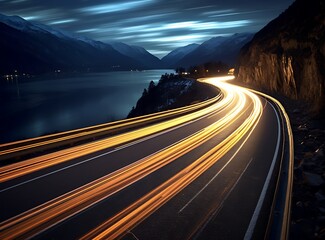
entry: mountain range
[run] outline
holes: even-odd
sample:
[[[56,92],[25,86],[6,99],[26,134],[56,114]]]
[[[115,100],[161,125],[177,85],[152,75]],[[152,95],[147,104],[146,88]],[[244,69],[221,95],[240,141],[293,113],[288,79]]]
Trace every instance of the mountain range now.
[[[59,70],[67,72],[112,71],[138,69],[151,69],[168,68],[187,67],[212,61],[221,61],[234,66],[239,50],[253,35],[249,33],[236,34],[228,37],[215,37],[201,44],[191,44],[187,46],[176,49],[161,59],[151,54],[143,48],[138,46],[132,46],[119,42],[108,42],[106,43],[94,40],[47,26],[36,22],[29,22],[18,16],[7,16],[0,13],[0,49],[1,53],[0,64],[0,74],[8,74],[17,71],[21,73],[37,74],[51,72]]]
[[[189,67],[194,65],[198,65],[213,61],[219,61],[223,62],[232,66],[235,65],[240,50],[245,44],[251,40],[254,34],[252,33],[239,33],[229,36],[220,36],[212,38],[206,41],[199,45],[195,44],[188,45],[188,46],[176,49],[170,53],[166,56],[162,58],[162,62],[168,67],[172,68],[183,67]]]
[[[115,70],[144,69],[152,69],[160,66],[160,60],[141,47],[131,46],[121,43],[105,43],[74,35],[42,24],[29,22],[17,16],[7,16],[0,14],[0,34],[1,32],[0,45],[1,56],[0,65],[0,73],[9,73],[14,71],[25,72],[35,74],[47,72],[52,72],[59,69],[65,71],[92,71]]]
[[[178,64],[178,62],[188,54],[194,51],[199,45],[200,44],[191,44],[186,46],[177,48],[162,58],[161,60],[165,66],[173,68],[176,68]]]
[[[154,56],[147,51],[142,47],[136,46],[131,46],[121,42],[110,42],[109,45],[119,52],[134,59],[138,61],[144,66],[148,67],[151,69],[155,68],[153,69],[161,68],[162,66],[160,59]]]

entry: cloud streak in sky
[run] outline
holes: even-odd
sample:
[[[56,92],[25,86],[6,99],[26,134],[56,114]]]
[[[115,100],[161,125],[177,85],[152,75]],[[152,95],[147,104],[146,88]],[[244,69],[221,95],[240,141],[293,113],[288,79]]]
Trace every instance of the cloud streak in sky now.
[[[156,54],[160,57],[177,47],[193,43],[200,43],[216,36],[223,36],[243,32],[255,32],[262,28],[267,22],[276,17],[294,1],[292,0],[249,0],[245,1],[239,0],[216,1],[212,0],[111,0],[91,0],[86,1],[74,0],[65,1],[61,0],[30,0],[26,1],[16,0],[0,0],[0,12],[7,15],[18,15],[30,21],[36,21],[93,39],[104,42],[121,41],[131,45],[139,45]]]
[[[137,1],[132,1],[120,3],[110,4],[105,4],[92,6],[80,9],[81,12],[83,12],[91,14],[102,14],[116,12],[124,11],[128,10],[132,10],[140,7],[153,2],[153,0],[141,0]]]
[[[76,19],[63,19],[61,20],[49,22],[49,25],[56,25],[70,23],[75,22],[78,20]]]

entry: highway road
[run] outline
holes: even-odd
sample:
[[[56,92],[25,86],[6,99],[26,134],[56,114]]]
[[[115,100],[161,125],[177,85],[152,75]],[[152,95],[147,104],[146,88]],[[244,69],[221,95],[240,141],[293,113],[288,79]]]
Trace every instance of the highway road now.
[[[286,238],[288,233],[292,182],[293,144],[289,119],[280,103],[268,96],[248,89],[231,84],[232,76],[199,79],[220,89],[222,93],[215,98],[202,103],[170,111],[134,119],[121,121],[110,125],[102,125],[0,146],[0,157],[23,151],[34,151],[38,148],[62,141],[71,141],[75,138],[89,135],[93,138],[97,134],[127,126],[133,126],[127,130],[75,146],[48,152],[32,158],[0,167],[0,239],[182,239],[260,239],[266,236]]]

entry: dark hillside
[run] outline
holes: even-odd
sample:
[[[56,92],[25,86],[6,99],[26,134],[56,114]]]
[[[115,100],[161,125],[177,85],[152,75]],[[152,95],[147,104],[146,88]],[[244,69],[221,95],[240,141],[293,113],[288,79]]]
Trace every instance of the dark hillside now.
[[[242,48],[239,61],[238,79],[243,82],[259,86],[275,92],[281,93],[293,99],[302,99],[310,102],[315,112],[324,112],[325,100],[325,91],[324,87],[325,81],[325,2],[321,0],[296,0],[288,9],[277,18],[272,21],[254,36],[253,40]]]
[[[129,112],[128,118],[144,115],[161,111],[172,109],[189,105],[198,102],[206,100],[215,96],[218,94],[218,90],[206,84],[195,81],[194,79],[184,78],[180,76],[172,74],[168,75],[163,75],[156,86],[153,81],[149,85],[148,89],[144,89],[142,96],[138,101],[135,107]]]

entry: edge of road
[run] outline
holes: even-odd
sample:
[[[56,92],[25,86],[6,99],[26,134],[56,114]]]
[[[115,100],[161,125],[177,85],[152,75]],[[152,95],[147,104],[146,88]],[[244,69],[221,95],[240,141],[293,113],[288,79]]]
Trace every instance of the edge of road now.
[[[267,100],[273,108],[277,116],[280,128],[279,133],[283,136],[279,142],[279,150],[276,155],[269,173],[262,191],[260,199],[254,212],[252,219],[253,223],[247,231],[247,239],[256,239],[261,237],[269,239],[288,239],[289,235],[293,178],[294,150],[293,136],[289,118],[282,104],[276,99],[264,93],[250,89],[248,90]],[[222,94],[216,95],[216,97],[200,103],[192,105],[191,109],[179,108],[172,110],[143,116],[129,120],[114,122],[110,124],[110,131],[121,131],[140,127],[143,125],[151,124],[177,116],[192,112],[210,105],[222,98]],[[261,216],[260,211],[268,214],[266,231],[262,232],[258,230],[261,224],[259,220]],[[49,143],[49,146],[42,146],[46,152],[47,147],[51,149],[57,147],[56,143]],[[86,136],[77,136],[76,139],[65,140],[62,144],[67,144],[66,141],[72,142],[77,141],[79,137],[83,138]],[[93,135],[98,133],[87,135],[87,139],[93,140]],[[76,131],[90,131],[86,128],[84,129],[77,129]],[[62,136],[66,134],[75,133],[75,131],[68,132],[64,132]],[[60,134],[54,134],[49,136],[56,138]],[[265,200],[265,195],[268,195],[268,201]],[[38,140],[46,139],[46,135]],[[18,146],[26,141],[18,142]],[[93,126],[101,129],[102,126]],[[37,139],[30,139],[37,142]],[[272,178],[272,185],[270,183]]]
[[[278,165],[277,167],[278,171],[273,171],[272,178],[275,178],[275,184],[271,188],[269,187],[268,191],[275,191],[275,192],[269,213],[269,217],[267,225],[267,230],[264,235],[264,239],[289,239],[289,233],[291,214],[291,204],[293,181],[294,152],[294,147],[293,136],[289,117],[281,103],[276,99],[268,95],[258,91],[249,89],[254,93],[266,99],[274,108],[279,115],[282,134],[283,138],[281,146],[282,150],[278,157]],[[252,237],[254,240],[260,236],[256,228],[255,227]]]
[[[165,111],[150,114],[133,118],[116,121],[83,128],[38,137],[4,144],[0,144],[0,166],[12,163],[13,158],[15,162],[22,161],[28,158],[35,157],[41,154],[49,153],[53,151],[84,144],[90,141],[98,140],[123,133],[127,131],[135,130],[141,127],[147,126],[187,114],[191,113],[209,106],[220,100],[223,95],[219,92],[216,96],[210,99],[197,103],[191,105]]]

